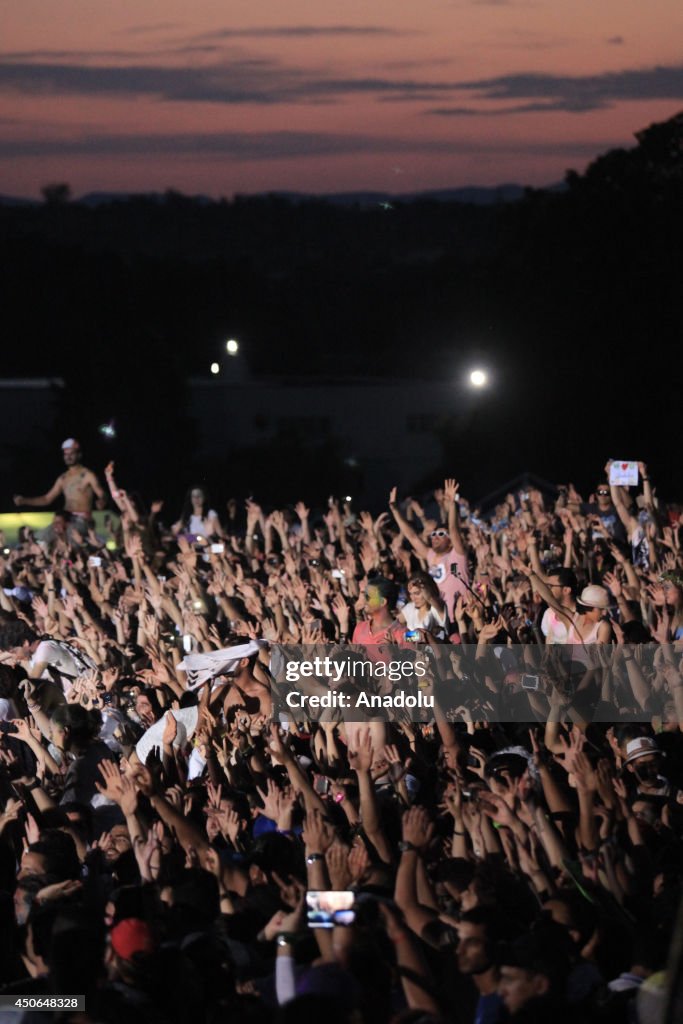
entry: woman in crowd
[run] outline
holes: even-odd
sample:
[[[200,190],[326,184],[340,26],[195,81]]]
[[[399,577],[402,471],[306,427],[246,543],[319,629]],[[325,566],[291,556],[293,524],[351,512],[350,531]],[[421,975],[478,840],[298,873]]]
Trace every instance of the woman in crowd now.
[[[211,508],[207,492],[201,487],[193,486],[186,494],[180,518],[172,527],[174,535],[183,535],[192,542],[199,538],[206,540],[223,537],[223,532],[217,512]]]

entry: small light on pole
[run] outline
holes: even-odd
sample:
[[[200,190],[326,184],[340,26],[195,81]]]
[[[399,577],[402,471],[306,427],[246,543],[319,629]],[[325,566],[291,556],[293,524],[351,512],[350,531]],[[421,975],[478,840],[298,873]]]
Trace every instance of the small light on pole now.
[[[232,356],[236,356],[239,350],[239,344],[237,340],[233,339],[226,340],[226,350],[228,354]]]
[[[220,367],[218,362],[213,362],[212,364],[211,362],[210,370],[211,374],[215,375],[219,374],[220,370]]]

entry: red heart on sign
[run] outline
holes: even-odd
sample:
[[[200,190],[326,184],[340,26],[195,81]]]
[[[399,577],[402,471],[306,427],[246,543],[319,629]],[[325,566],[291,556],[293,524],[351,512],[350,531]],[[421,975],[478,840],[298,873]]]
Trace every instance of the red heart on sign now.
[[[625,470],[628,468],[628,463],[622,463],[622,469]]]

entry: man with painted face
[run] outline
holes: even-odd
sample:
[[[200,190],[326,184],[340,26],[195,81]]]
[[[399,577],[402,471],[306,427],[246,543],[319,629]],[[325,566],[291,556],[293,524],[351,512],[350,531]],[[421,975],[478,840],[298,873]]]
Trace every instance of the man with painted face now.
[[[14,496],[14,504],[19,507],[44,508],[54,503],[61,494],[64,499],[64,509],[70,514],[72,527],[85,535],[91,525],[93,505],[102,510],[106,504],[106,495],[97,478],[96,474],[82,465],[81,460],[82,456],[79,442],[73,438],[68,438],[62,445],[63,460],[67,468],[57,479],[50,490],[41,496],[34,497]]]
[[[458,499],[458,483],[450,478],[444,481],[444,505],[447,510],[448,520],[447,527],[437,526],[430,532],[430,544],[426,544],[402,515],[397,504],[397,488],[393,488],[389,497],[389,507],[402,535],[406,538],[418,557],[427,563],[429,574],[433,577],[446,604],[449,617],[453,621],[455,602],[459,595],[467,596],[469,575],[467,552],[459,527]]]
[[[369,578],[366,590],[365,619],[356,625],[352,639],[352,644],[368,645],[372,646],[399,642],[402,634],[401,624],[394,618],[392,611],[396,598],[396,586],[385,577],[377,576]],[[368,657],[373,656],[368,651]]]

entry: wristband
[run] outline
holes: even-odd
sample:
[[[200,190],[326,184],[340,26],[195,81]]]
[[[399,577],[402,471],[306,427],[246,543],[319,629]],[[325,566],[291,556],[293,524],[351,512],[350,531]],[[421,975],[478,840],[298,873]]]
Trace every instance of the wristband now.
[[[417,852],[417,848],[412,842],[403,840],[398,843],[399,850],[403,853],[408,852]]]
[[[310,866],[319,861],[323,861],[325,859],[323,854],[318,852],[314,852],[316,853],[311,853],[306,856],[306,865]]]
[[[292,945],[294,941],[297,937],[297,933],[289,933],[283,932],[276,935],[276,942],[278,946],[287,946]]]

